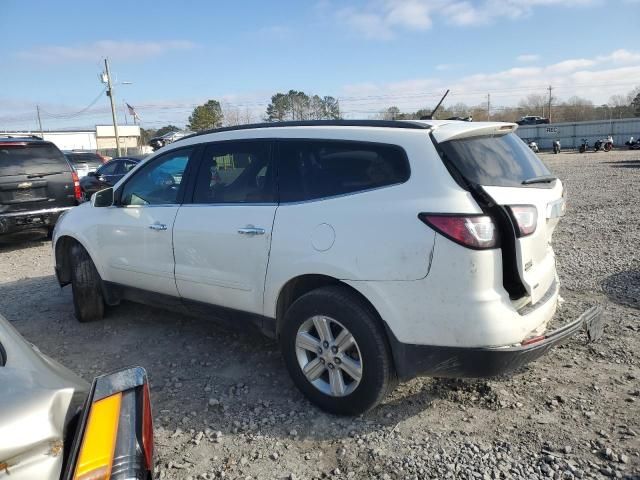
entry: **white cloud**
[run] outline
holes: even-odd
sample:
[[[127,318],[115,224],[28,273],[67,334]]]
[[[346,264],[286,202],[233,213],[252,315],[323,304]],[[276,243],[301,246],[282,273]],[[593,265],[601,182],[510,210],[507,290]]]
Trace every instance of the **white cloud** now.
[[[488,24],[499,18],[516,19],[530,15],[536,7],[550,6],[569,7],[592,5],[600,0],[483,0],[479,2],[473,2],[466,0],[370,0],[367,4],[360,8],[351,7],[338,9],[336,14],[338,19],[367,38],[390,39],[399,31],[425,31],[431,28],[435,18],[457,26],[471,26]]]
[[[537,62],[540,58],[541,57],[537,54],[523,54],[516,57],[516,61],[523,63],[532,63]]]
[[[619,49],[614,51],[609,55],[599,56],[596,59],[597,61],[602,62],[610,61],[617,64],[625,64],[636,63],[640,62],[640,52],[633,52],[623,49]]]
[[[471,105],[486,102],[486,94],[491,93],[492,102],[496,105],[513,105],[530,93],[546,94],[547,85],[552,85],[556,96],[562,100],[576,95],[590,99],[596,104],[605,103],[613,94],[625,94],[640,84],[640,51],[617,50],[608,54],[587,58],[567,59],[553,64],[509,68],[501,71],[476,73],[447,82],[438,78],[418,78],[383,84],[372,82],[342,87],[341,108],[348,115],[359,117],[377,112],[394,104],[404,111],[415,111],[420,108],[433,107],[446,89],[452,90],[446,102],[450,105],[461,101]]]
[[[26,50],[20,51],[15,54],[20,59],[45,63],[63,63],[88,60],[98,60],[105,57],[122,61],[162,55],[171,51],[189,50],[195,48],[196,44],[190,41],[184,40],[152,41],[130,41],[102,40],[91,43],[71,46],[48,45],[36,47]]]
[[[353,8],[345,8],[338,10],[337,15],[339,19],[358,32],[368,38],[385,39],[389,39],[393,37],[392,28],[384,18],[374,13],[359,11]]]
[[[588,59],[571,59],[552,64],[546,67],[547,72],[551,74],[561,74],[570,73],[580,69],[588,68],[593,66],[598,63],[594,60]]]

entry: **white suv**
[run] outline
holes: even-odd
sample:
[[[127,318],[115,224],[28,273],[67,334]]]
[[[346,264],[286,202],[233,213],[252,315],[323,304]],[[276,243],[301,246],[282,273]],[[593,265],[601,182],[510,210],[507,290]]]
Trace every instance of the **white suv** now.
[[[600,335],[601,317],[595,307],[558,331],[546,330],[558,304],[558,282],[550,237],[565,209],[562,184],[514,133],[516,124],[447,121],[321,121],[275,123],[218,129],[178,140],[143,162],[113,187],[94,194],[92,202],[73,209],[58,222],[53,239],[56,274],[61,285],[72,284],[76,316],[80,322],[102,318],[105,305],[116,305],[122,298],[158,304],[258,328],[278,340],[293,381],[308,398],[329,412],[357,414],[373,407],[400,381],[419,375],[446,377],[476,377],[493,375],[518,368],[585,326],[591,338]]]

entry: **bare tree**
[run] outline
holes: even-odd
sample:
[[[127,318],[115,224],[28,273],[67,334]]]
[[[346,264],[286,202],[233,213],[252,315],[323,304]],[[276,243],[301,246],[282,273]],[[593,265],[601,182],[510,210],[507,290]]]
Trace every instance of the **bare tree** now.
[[[518,107],[523,111],[523,115],[531,115],[544,116],[545,107],[548,103],[548,97],[544,95],[538,94],[530,94],[524,99],[520,100]]]

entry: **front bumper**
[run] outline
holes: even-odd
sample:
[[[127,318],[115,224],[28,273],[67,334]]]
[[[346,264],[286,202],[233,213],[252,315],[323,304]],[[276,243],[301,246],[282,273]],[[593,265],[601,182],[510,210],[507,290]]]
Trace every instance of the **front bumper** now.
[[[400,343],[389,330],[389,336],[397,373],[401,380],[409,379],[417,376],[483,378],[511,372],[545,354],[549,349],[566,341],[581,329],[586,330],[589,341],[595,341],[601,337],[603,329],[602,308],[597,306],[586,311],[575,320],[554,331],[546,333],[534,342],[525,345],[479,348],[435,346]]]
[[[48,228],[53,227],[61,214],[66,211],[70,210],[74,206],[63,207],[30,211],[23,211],[0,214],[0,234],[7,234],[39,228]]]

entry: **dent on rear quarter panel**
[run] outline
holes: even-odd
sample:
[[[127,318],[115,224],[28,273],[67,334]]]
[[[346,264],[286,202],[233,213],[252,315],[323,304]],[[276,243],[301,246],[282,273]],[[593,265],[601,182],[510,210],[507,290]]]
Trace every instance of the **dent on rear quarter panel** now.
[[[81,404],[89,390],[89,385],[72,372],[43,354],[23,339],[14,327],[0,315],[0,340],[6,352],[7,364],[0,368],[0,476],[15,480],[50,479],[59,477],[63,459],[62,455],[65,430],[77,406]]]

